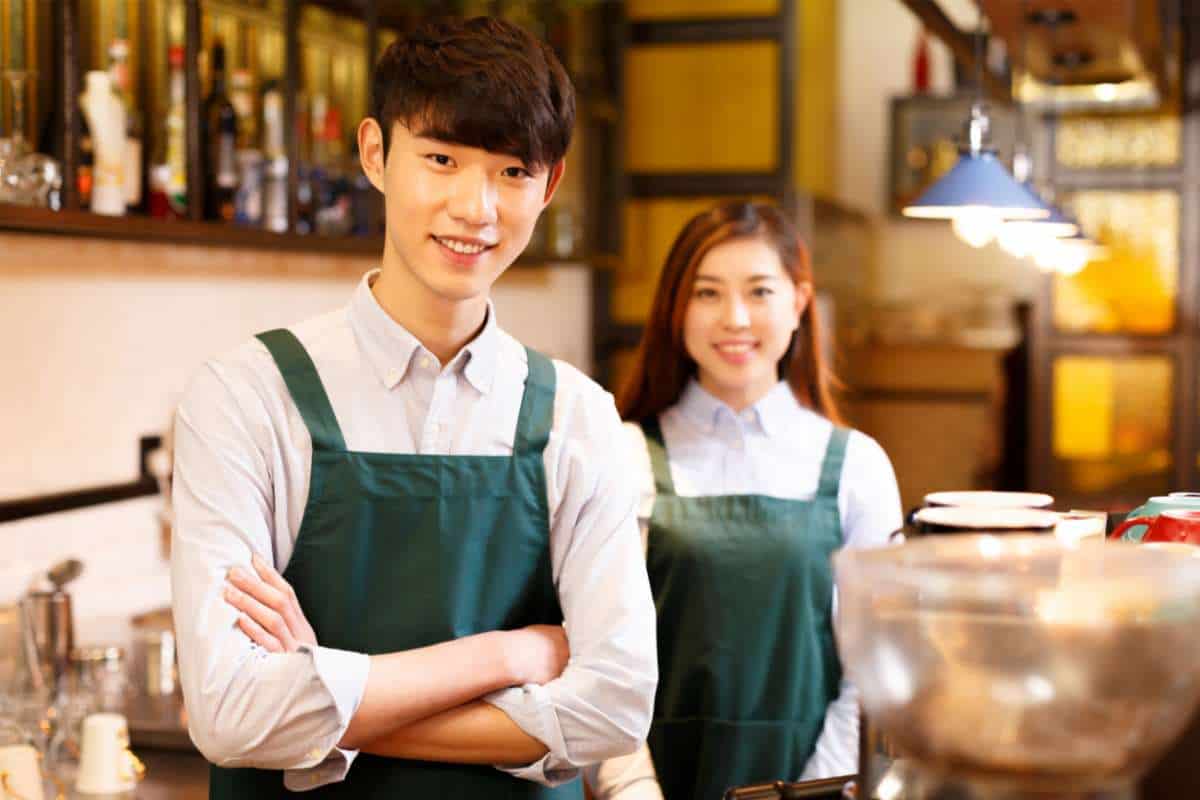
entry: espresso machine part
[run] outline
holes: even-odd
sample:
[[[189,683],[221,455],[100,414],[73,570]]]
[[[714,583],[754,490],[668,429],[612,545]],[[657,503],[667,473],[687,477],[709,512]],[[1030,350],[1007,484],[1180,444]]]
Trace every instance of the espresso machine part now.
[[[834,557],[839,593],[837,644],[848,678],[858,687],[865,714],[859,800],[1050,800],[1125,800],[1134,796],[1134,786],[1183,731],[1200,700],[1200,639],[1193,634],[1200,622],[1200,558],[1176,551],[1112,542],[1097,546],[1065,542],[1048,535],[971,535],[922,537],[902,545],[874,550],[843,550]]]

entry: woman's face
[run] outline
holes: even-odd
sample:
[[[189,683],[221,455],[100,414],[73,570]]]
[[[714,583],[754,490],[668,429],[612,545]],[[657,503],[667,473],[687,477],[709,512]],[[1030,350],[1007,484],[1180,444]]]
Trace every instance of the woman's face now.
[[[709,251],[699,265],[685,312],[683,334],[685,349],[698,366],[698,379],[702,387],[737,411],[746,408],[768,393],[778,380],[777,365],[787,350],[813,291],[810,283],[795,284],[785,270],[775,249],[761,237],[728,240]]]

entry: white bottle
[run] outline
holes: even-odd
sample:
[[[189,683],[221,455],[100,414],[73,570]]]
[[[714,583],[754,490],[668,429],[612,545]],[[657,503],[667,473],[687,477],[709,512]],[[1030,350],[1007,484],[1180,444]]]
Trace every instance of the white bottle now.
[[[94,213],[118,216],[125,214],[126,202],[125,189],[126,117],[124,106],[112,90],[108,73],[96,70],[86,74],[86,90],[80,97],[81,108],[86,117],[93,142],[94,158],[91,209]]]

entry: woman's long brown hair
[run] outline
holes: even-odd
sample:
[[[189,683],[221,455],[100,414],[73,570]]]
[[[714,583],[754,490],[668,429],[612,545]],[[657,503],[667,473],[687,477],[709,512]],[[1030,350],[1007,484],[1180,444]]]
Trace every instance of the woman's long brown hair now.
[[[696,364],[686,351],[683,338],[683,323],[699,264],[715,246],[735,239],[758,238],[770,244],[778,254],[783,267],[796,284],[813,281],[809,249],[778,208],[764,204],[738,202],[723,204],[690,219],[673,243],[657,286],[654,301],[629,378],[618,392],[617,405],[623,419],[638,422],[652,418],[677,402],[689,378],[696,374]],[[830,388],[834,379],[822,356],[818,313],[815,300],[808,303],[789,347],[777,366],[780,379],[786,378],[799,402],[838,424],[843,424]]]

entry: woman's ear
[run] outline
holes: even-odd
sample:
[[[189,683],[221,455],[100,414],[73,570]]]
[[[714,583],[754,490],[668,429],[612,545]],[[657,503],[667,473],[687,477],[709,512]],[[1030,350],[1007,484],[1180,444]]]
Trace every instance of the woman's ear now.
[[[800,326],[800,321],[812,300],[814,291],[812,281],[801,281],[796,283],[795,302],[796,328]]]
[[[364,173],[375,188],[381,192],[385,192],[385,158],[382,130],[378,122],[374,118],[366,117],[360,124],[357,132],[360,161]]]

